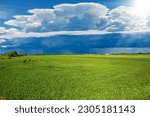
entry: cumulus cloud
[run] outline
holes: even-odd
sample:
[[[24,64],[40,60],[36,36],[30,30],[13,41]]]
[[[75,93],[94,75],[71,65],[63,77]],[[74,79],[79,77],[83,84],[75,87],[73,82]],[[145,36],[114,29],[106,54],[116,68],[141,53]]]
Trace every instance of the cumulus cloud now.
[[[14,16],[15,19],[13,20],[6,21],[5,24],[13,26],[20,27],[27,32],[39,32],[58,31],[67,30],[71,31],[76,30],[91,30],[100,28],[107,24],[107,20],[106,15],[109,9],[107,7],[97,3],[80,3],[76,4],[63,4],[54,6],[54,8],[52,9],[34,9],[27,11],[30,13],[32,13],[32,15],[22,15]]]
[[[109,31],[115,31],[113,32],[120,31],[139,31],[148,30],[148,28],[150,29],[150,27],[148,27],[146,17],[141,17],[141,16],[136,14],[133,12],[132,11],[133,8],[131,7],[124,6],[120,6],[118,7],[113,9],[109,11],[108,18],[109,16],[110,21],[109,25],[111,25],[106,28]]]
[[[0,43],[6,42],[4,41],[9,38],[2,38],[9,35],[17,35],[20,31],[14,28],[7,29],[3,27],[0,27]]]
[[[5,39],[19,38],[38,37],[44,37],[49,36],[66,34],[71,35],[92,34],[103,34],[110,33],[125,32],[129,33],[134,32],[150,32],[150,16],[144,17],[142,17],[132,12],[133,7],[122,6],[112,9],[110,9],[103,5],[98,3],[94,3],[89,3],[67,4],[63,4],[57,5],[50,9],[34,9],[28,10],[29,15],[18,15],[14,16],[14,19],[3,22],[7,25],[15,27],[17,28],[13,28],[7,29],[0,27],[0,38]]]
[[[0,35],[12,35],[17,33],[18,32],[20,31],[14,28],[6,29],[4,27],[0,27]]]

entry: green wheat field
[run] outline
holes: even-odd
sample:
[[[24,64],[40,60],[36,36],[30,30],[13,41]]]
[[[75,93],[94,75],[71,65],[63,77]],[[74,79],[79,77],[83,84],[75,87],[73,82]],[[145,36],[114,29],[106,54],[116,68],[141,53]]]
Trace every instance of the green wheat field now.
[[[20,57],[9,58],[5,56],[0,56],[0,99],[5,100],[67,100],[119,100],[150,100],[150,54],[142,54],[140,55],[31,55]]]

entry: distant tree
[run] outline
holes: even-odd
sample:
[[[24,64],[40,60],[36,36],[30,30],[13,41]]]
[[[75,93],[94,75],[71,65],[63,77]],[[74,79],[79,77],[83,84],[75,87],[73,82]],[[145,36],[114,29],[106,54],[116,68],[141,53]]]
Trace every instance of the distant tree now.
[[[27,56],[27,53],[17,53],[17,51],[9,51],[11,52],[7,52],[3,55],[8,56],[8,58],[14,57]]]
[[[18,56],[27,56],[27,53],[18,53]]]
[[[6,52],[5,55],[9,57],[17,57],[18,55],[19,54],[15,51],[9,51],[11,52]]]

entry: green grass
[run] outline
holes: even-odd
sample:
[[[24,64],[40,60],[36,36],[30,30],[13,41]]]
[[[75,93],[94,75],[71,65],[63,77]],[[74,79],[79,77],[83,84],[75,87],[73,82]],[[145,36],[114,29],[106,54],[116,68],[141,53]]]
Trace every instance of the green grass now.
[[[0,99],[35,99],[35,100],[40,99],[60,100],[88,99],[92,100],[99,99],[112,99],[110,100],[119,99],[129,99],[146,100],[150,99],[150,55],[143,55],[90,55],[44,55],[40,56],[36,55],[22,57],[18,57],[9,59],[3,56],[0,56]]]

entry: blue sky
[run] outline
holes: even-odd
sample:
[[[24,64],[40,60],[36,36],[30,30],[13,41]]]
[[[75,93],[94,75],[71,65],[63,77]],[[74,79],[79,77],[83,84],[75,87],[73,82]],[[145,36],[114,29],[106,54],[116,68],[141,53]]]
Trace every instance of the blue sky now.
[[[136,5],[134,7],[133,0],[0,0],[0,53],[13,50],[17,50],[21,52],[34,53],[42,53],[40,54],[49,53],[56,53],[60,54],[71,53],[77,54],[80,53],[123,53],[150,52],[150,40],[148,39],[150,36],[150,15],[149,17],[150,10],[144,9],[143,11],[143,6],[140,7]]]

